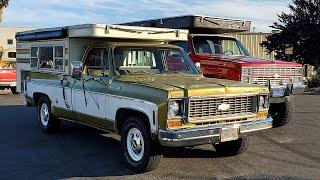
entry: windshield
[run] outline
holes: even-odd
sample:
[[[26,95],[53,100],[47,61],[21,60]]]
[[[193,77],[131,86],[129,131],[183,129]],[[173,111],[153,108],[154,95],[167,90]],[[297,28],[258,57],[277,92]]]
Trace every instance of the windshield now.
[[[211,36],[194,36],[193,39],[194,49],[197,54],[207,54],[222,55],[226,55],[233,56],[231,55],[238,56],[249,56],[249,52],[246,49],[241,43],[241,42],[233,38],[215,36],[209,37]]]
[[[114,49],[114,54],[115,66],[116,70],[120,75],[137,74],[147,74],[176,73],[199,74],[198,70],[191,60],[182,50],[178,49],[173,49],[154,47],[118,47]]]

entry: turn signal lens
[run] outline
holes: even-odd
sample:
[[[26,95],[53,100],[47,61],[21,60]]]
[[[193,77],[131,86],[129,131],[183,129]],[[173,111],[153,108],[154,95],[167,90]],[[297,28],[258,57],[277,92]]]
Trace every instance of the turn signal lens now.
[[[170,127],[175,127],[182,126],[182,120],[169,120],[171,121],[167,121],[167,125],[170,129]]]
[[[258,119],[266,118],[268,114],[266,113],[268,112],[259,112],[256,117]]]

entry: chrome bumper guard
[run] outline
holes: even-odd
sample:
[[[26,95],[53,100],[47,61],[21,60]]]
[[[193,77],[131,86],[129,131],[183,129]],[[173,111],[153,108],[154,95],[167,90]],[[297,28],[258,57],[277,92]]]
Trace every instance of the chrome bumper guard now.
[[[295,94],[293,95],[298,94],[303,94],[307,86],[308,85],[302,84],[293,84],[292,90],[292,94]]]
[[[169,147],[184,147],[198,145],[206,144],[217,143],[221,142],[220,137],[221,130],[229,127],[233,127],[236,125],[234,124],[230,125],[216,125],[211,127],[203,128],[190,129],[176,130],[160,130],[159,133],[158,138],[161,145]],[[265,118],[267,119],[260,120],[239,124],[239,136],[251,132],[263,130],[267,129],[272,128],[272,124],[273,118]]]
[[[271,87],[270,94],[271,94],[271,98],[276,98],[288,96],[292,94],[302,94],[304,91],[306,87],[306,85],[301,83],[296,83],[298,84],[289,84],[285,86],[283,86]]]

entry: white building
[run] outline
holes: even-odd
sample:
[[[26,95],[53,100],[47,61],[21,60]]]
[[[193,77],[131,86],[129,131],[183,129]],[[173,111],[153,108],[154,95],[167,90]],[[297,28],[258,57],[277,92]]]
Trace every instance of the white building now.
[[[2,57],[0,57],[0,60],[5,61],[15,61],[16,59],[16,45],[15,34],[18,32],[29,30],[32,28],[18,27],[0,27],[0,50],[3,49],[4,51]]]

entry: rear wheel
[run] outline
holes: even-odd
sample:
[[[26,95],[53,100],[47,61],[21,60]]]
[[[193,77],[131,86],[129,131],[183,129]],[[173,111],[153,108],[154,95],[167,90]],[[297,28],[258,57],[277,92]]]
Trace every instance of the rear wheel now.
[[[12,94],[18,94],[16,90],[16,87],[10,87],[10,91],[11,89]]]
[[[139,117],[129,117],[125,122],[122,129],[121,136],[121,142],[122,152],[129,168],[134,171],[138,173],[148,172],[157,168],[162,156],[158,152],[157,146],[153,144],[147,127]]]
[[[51,110],[51,105],[50,101],[47,97],[43,96],[40,99],[37,107],[38,119],[39,124],[43,132],[48,133],[52,133],[57,131],[60,129],[61,121],[53,116]]]
[[[293,96],[289,96],[285,98],[285,102],[281,103],[278,103],[270,104],[269,114],[272,116],[273,120],[273,127],[280,127],[288,124],[294,117],[294,107]]]
[[[214,148],[215,148],[216,152],[222,155],[231,156],[238,155],[243,153],[248,149],[249,145],[249,138],[247,137],[243,137],[237,140],[226,142],[222,142],[218,144],[213,144]]]

